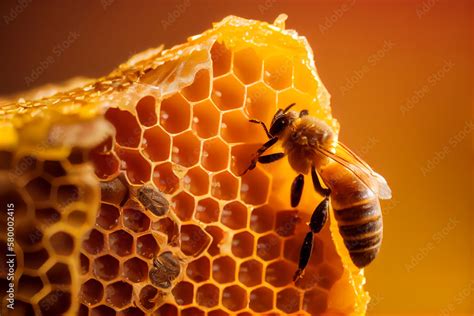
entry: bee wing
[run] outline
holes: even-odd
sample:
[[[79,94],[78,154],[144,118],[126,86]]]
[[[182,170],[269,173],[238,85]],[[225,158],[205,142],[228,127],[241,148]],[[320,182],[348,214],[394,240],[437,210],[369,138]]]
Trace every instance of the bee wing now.
[[[392,195],[391,190],[386,181],[381,175],[372,170],[370,166],[346,146],[341,143],[338,143],[337,150],[337,155],[324,148],[320,147],[319,146],[318,151],[329,158],[340,164],[350,171],[381,199],[390,199]]]

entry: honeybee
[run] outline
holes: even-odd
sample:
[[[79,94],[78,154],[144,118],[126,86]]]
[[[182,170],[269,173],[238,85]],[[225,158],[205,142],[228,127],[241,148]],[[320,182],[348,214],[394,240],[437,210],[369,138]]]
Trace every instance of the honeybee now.
[[[296,103],[292,103],[284,109],[280,109],[276,112],[268,129],[264,122],[252,118],[250,122],[260,124],[263,128],[269,140],[258,149],[248,167],[241,175],[255,168],[257,163],[268,164],[287,156],[290,166],[298,173],[291,186],[291,207],[297,207],[300,201],[304,184],[304,175],[310,173],[314,189],[325,198],[316,206],[309,223],[310,230],[305,237],[300,252],[298,268],[294,275],[294,281],[298,280],[302,275],[309,261],[313,248],[313,235],[320,232],[327,220],[330,198],[339,229],[353,262],[357,267],[362,268],[369,264],[377,255],[381,246],[383,226],[381,209],[379,199],[391,199],[391,190],[383,177],[371,169],[369,165],[338,140],[336,135],[330,126],[323,121],[315,117],[309,116],[307,109],[299,112],[290,110]],[[280,140],[284,152],[262,155],[265,151],[278,142]]]

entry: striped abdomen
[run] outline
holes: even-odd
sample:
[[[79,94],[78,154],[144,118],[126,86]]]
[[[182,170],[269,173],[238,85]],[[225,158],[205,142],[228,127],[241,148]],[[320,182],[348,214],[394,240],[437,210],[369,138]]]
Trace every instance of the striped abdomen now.
[[[326,184],[331,188],[331,200],[334,213],[342,236],[346,247],[349,251],[352,261],[357,267],[361,268],[367,265],[375,258],[379,251],[382,242],[383,230],[382,214],[378,197],[348,170],[338,164],[332,163],[321,171],[321,175]]]

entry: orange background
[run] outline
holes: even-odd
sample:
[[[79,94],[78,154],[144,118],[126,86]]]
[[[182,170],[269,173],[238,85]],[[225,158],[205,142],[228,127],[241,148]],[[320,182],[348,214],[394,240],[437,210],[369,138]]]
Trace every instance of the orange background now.
[[[385,231],[384,243],[380,255],[366,270],[368,288],[373,298],[368,314],[430,314],[443,315],[474,312],[473,207],[473,47],[473,2],[440,0],[410,1],[365,1],[359,0],[337,1],[207,1],[189,0],[167,1],[33,1],[0,1],[0,94],[7,94],[49,82],[59,81],[78,75],[96,77],[107,73],[136,52],[164,43],[167,47],[183,42],[187,36],[198,34],[229,14],[270,21],[283,12],[288,14],[287,28],[293,28],[307,37],[315,53],[319,73],[332,96],[333,113],[341,124],[341,139],[374,166],[389,182],[394,193],[393,201],[383,203]],[[42,69],[40,74],[33,75],[34,69]]]

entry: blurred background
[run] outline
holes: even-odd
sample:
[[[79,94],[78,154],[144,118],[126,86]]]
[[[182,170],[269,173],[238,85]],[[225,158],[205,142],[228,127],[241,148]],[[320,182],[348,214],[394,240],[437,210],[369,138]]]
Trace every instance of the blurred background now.
[[[150,1],[101,0],[97,1],[62,1],[2,0],[0,4],[0,95],[10,94],[51,82],[57,82],[79,75],[93,77],[104,75],[138,51],[164,44],[168,47],[181,43],[189,36],[200,33],[229,14],[271,22],[281,13],[288,13],[287,26],[307,37],[314,51],[319,74],[332,96],[333,115],[341,122],[341,140],[355,150],[389,181],[394,193],[391,201],[383,202],[385,235],[382,250],[378,258],[366,269],[367,287],[372,297],[368,313],[374,315],[390,314],[437,315],[472,314],[474,310],[474,285],[473,132],[473,58],[474,2],[461,0],[387,1],[380,2],[359,0],[325,1],[268,0],[264,1],[202,1],[198,0]]]

